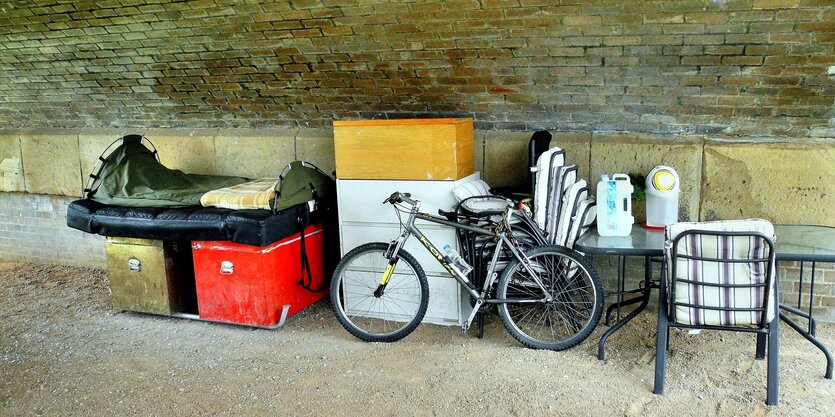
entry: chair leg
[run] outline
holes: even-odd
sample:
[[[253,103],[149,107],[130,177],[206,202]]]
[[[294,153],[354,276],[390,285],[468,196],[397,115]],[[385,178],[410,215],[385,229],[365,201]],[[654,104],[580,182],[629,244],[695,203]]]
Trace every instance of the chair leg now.
[[[484,330],[485,314],[480,312],[477,316],[478,336],[479,340],[484,338]]]
[[[664,289],[662,287],[659,292],[658,320],[657,324],[656,347],[655,374],[653,394],[663,394],[664,390],[664,383],[666,367],[666,355],[669,343],[669,330],[667,314],[665,306],[666,304],[666,297]]]
[[[779,315],[775,313],[775,317],[769,325],[768,337],[767,360],[767,397],[766,401],[767,405],[777,405],[779,396],[778,365],[779,337]]]
[[[767,335],[764,333],[757,333],[756,349],[755,358],[757,360],[763,360],[766,356],[766,349]]]

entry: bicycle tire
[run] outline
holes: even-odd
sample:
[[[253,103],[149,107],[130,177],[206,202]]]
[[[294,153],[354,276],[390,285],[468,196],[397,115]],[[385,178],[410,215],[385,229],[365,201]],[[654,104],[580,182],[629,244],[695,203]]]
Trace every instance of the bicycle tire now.
[[[530,348],[560,351],[573,347],[587,338],[598,324],[602,313],[604,296],[599,276],[593,266],[580,254],[562,247],[550,246],[536,246],[525,253],[531,261],[532,268],[538,273],[541,281],[553,298],[552,302],[521,304],[498,303],[499,315],[507,331],[522,344]],[[497,299],[528,298],[542,297],[542,291],[519,260],[514,259],[503,272],[499,279],[496,295]],[[550,336],[547,340],[543,335]]]
[[[429,294],[428,281],[422,268],[413,256],[401,248],[398,253],[398,260],[391,278],[382,296],[377,297],[373,294],[388,263],[384,255],[389,245],[381,242],[375,242],[362,245],[352,250],[342,258],[336,268],[331,282],[330,295],[332,307],[338,321],[349,333],[362,340],[369,342],[393,342],[401,339],[411,333],[420,324],[427,310]],[[378,325],[382,327],[382,333],[373,329]],[[389,323],[393,329],[388,331]]]

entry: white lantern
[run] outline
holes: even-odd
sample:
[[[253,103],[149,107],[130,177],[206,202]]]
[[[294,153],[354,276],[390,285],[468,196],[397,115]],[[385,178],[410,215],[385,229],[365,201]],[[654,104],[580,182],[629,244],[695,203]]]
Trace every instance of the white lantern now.
[[[678,206],[680,190],[680,184],[679,177],[675,170],[668,166],[659,165],[652,169],[647,176],[645,182],[646,206],[646,226],[650,228],[657,228],[662,229],[667,225],[678,222]]]

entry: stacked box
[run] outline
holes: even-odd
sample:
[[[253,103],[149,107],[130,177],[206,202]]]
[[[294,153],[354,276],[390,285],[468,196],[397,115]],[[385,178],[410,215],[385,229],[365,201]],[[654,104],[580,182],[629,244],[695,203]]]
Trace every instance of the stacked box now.
[[[108,237],[106,245],[108,271],[113,306],[118,309],[164,315],[196,312],[196,300],[191,252],[189,242]]]
[[[198,307],[200,319],[205,320],[264,327],[278,325],[286,318],[328,295],[323,260],[324,239],[322,225],[311,225],[302,233],[296,234],[264,247],[244,245],[225,241],[192,241]]]

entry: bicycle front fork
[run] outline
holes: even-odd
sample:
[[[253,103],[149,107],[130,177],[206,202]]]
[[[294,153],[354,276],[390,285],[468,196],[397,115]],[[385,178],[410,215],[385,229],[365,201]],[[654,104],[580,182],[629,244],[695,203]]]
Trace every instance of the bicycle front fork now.
[[[391,241],[384,255],[384,257],[388,259],[388,264],[381,278],[377,288],[373,293],[376,298],[381,298],[384,294],[385,288],[389,281],[397,264],[398,258],[397,254],[403,243],[408,237],[408,232],[406,230],[398,239]]]
[[[374,292],[374,297],[379,298],[383,296],[385,288],[389,281],[391,277],[397,261],[397,257],[392,257],[389,261],[385,271],[377,288]]]

